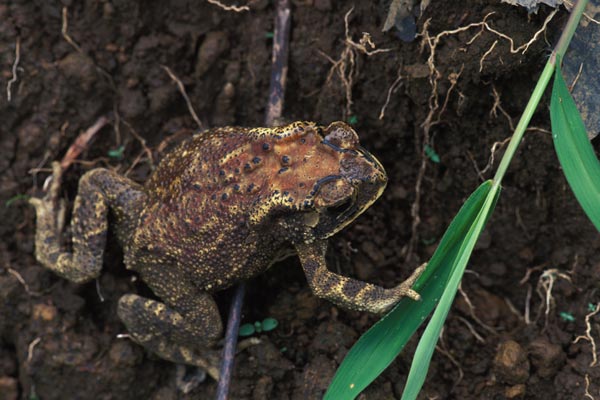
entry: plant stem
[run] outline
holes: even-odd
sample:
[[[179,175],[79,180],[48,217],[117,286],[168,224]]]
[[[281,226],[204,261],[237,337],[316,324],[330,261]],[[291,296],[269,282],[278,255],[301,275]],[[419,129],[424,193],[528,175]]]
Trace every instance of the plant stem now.
[[[557,57],[560,61],[562,59],[568,47],[576,29],[578,26],[582,15],[589,0],[579,0],[575,6],[572,10],[570,17],[549,60],[555,65]]]
[[[526,129],[535,111],[548,84],[554,73],[557,59],[562,59],[578,25],[588,0],[579,0],[573,9],[566,25],[553,52],[546,64],[515,130],[493,180],[492,193],[498,189],[518,146],[522,139]]]

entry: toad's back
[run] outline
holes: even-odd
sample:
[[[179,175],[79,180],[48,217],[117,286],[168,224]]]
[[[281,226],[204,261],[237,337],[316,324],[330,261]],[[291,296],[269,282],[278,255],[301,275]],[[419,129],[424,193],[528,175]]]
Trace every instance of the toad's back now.
[[[297,203],[299,199],[306,199],[305,206],[310,207],[311,190],[325,164],[337,162],[333,154],[316,154],[317,144],[321,142],[320,128],[313,123],[298,122],[284,127],[251,129],[235,127],[220,128],[198,135],[178,147],[165,157],[145,186],[148,197],[148,203],[141,215],[132,248],[134,255],[127,258],[142,268],[141,262],[161,263],[165,265],[176,264],[193,272],[194,279],[199,283],[208,282],[214,287],[222,287],[212,279],[225,274],[222,286],[231,283],[228,275],[231,270],[231,280],[244,279],[267,267],[284,243],[269,234],[269,221],[283,202]]]

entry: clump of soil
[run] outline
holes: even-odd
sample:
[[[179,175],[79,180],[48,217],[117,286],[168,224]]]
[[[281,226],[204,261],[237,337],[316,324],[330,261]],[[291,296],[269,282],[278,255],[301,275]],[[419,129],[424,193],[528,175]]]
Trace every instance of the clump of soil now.
[[[163,154],[198,127],[164,65],[181,80],[203,125],[262,125],[269,81],[274,5],[262,0],[250,2],[251,12],[229,12],[209,3],[183,0],[169,3],[104,0],[96,2],[28,2],[0,4],[0,61],[3,85],[10,83],[11,101],[0,99],[0,260],[0,398],[81,399],[139,398],[162,399],[211,399],[216,387],[210,379],[187,395],[176,392],[175,366],[145,353],[141,347],[116,335],[125,331],[114,310],[122,293],[148,290],[124,270],[116,242],[109,243],[104,272],[96,284],[74,285],[43,269],[33,258],[34,213],[22,196],[39,194],[51,160],[59,160],[77,136],[103,115],[111,119],[65,176],[64,197],[73,200],[78,177],[93,167],[106,166],[142,183]],[[344,23],[352,4],[322,0],[294,1],[285,119],[327,122],[344,119],[354,124],[363,144],[381,160],[391,180],[385,194],[358,221],[331,240],[330,269],[386,286],[402,281],[412,269],[430,257],[439,238],[465,198],[494,171],[495,163],[486,169],[492,147],[509,136],[547,56],[550,42],[567,17],[561,11],[526,52],[511,53],[510,43],[480,25],[438,39],[433,60],[435,74],[427,63],[432,48],[421,41],[428,36],[433,44],[439,32],[484,21],[512,37],[517,45],[528,42],[551,12],[543,6],[536,15],[492,1],[432,2],[416,23],[421,36],[411,43],[400,42],[394,31],[381,33],[385,9],[369,2],[358,2]],[[553,153],[546,107],[541,107],[505,180],[502,197],[472,259],[422,392],[428,398],[583,398],[586,389],[598,397],[600,370],[589,366],[595,360],[590,341],[576,338],[586,332],[585,316],[599,303],[600,237],[574,200]],[[342,310],[310,293],[297,260],[289,258],[249,284],[244,321],[251,322],[270,316],[279,320],[279,328],[261,336],[262,343],[239,354],[230,396],[237,399],[320,399],[341,360],[360,334],[376,320],[375,316]],[[367,399],[400,398],[415,340],[361,397]],[[368,55],[347,42],[358,43],[367,31],[378,48],[390,50]],[[426,158],[423,176],[421,147],[426,139],[441,159],[438,164]],[[414,230],[411,209],[418,199],[420,223]],[[591,333],[598,342],[598,317],[590,317]],[[229,291],[218,296],[224,312],[229,302]],[[21,56],[15,66],[16,45]]]

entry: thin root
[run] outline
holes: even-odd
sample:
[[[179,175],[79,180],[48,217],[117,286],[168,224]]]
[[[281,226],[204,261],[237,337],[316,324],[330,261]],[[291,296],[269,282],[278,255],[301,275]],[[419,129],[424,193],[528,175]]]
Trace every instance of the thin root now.
[[[24,288],[25,290],[29,295],[37,297],[42,295],[42,293],[34,291],[32,291],[29,287],[29,286],[20,273],[12,268],[8,267],[7,270],[10,274],[14,276]]]
[[[28,346],[28,353],[26,362],[29,363],[30,363],[33,357],[33,353],[36,346],[40,343],[41,339],[41,337],[38,337],[32,341]]]
[[[592,400],[596,400],[595,399],[591,394],[589,391],[590,383],[589,374],[586,373],[585,376],[585,384],[586,382],[585,389],[585,397],[586,397]]]
[[[384,104],[381,109],[379,116],[379,120],[382,120],[384,118],[385,112],[386,109],[389,104],[391,97],[392,94],[396,92],[396,91],[399,87],[402,80],[403,76],[401,75],[402,65],[401,65],[398,70],[398,75],[396,79],[389,88],[387,94],[386,100]]]
[[[178,88],[186,103],[189,112],[201,131],[203,131],[204,127],[197,115],[189,98],[187,94],[184,86],[180,79],[172,72],[170,68],[164,65],[160,65],[166,72],[172,80],[176,83]]]
[[[223,10],[237,12],[237,13],[246,11],[250,11],[250,9],[247,5],[243,6],[232,6],[234,5],[229,6],[224,4],[217,0],[207,0],[208,2],[209,3],[217,6],[223,9]]]
[[[471,323],[465,318],[459,316],[458,319],[465,324],[467,328],[475,338],[478,341],[482,343],[486,343],[486,342],[485,338],[480,335],[475,329]]]
[[[68,8],[69,7],[65,6],[62,9],[62,23],[61,32],[64,39],[76,50],[81,53],[83,53],[82,49],[81,48],[71,37],[68,32]]]
[[[577,337],[572,343],[577,343],[581,339],[587,340],[590,342],[592,349],[592,362],[588,365],[591,367],[595,366],[598,362],[597,355],[597,350],[596,343],[591,333],[592,328],[591,325],[590,320],[592,317],[600,312],[600,303],[598,303],[593,311],[589,313],[585,316],[586,328],[585,335]]]
[[[527,284],[527,290],[524,315],[526,325],[530,325],[531,324],[531,320],[530,316],[531,314],[530,309],[531,305],[532,291],[533,290],[531,284]]]
[[[572,92],[579,79],[581,76],[583,68],[583,63],[580,63],[579,69],[577,74],[573,80],[573,81],[569,86],[569,91]]]
[[[468,307],[471,318],[476,322],[484,329],[490,333],[495,335],[498,332],[494,328],[486,324],[478,318],[475,312],[475,307],[472,303],[469,297],[466,293],[462,288],[462,283],[458,289],[461,295],[465,301]]]
[[[459,375],[457,379],[452,386],[451,393],[455,387],[461,382],[464,377],[464,372],[462,368],[462,365],[450,354],[451,353],[441,346],[437,345],[436,348],[437,351],[449,359],[450,361],[458,370]]]
[[[353,7],[348,10],[344,17],[345,31],[345,37],[344,42],[345,46],[337,60],[320,51],[318,52],[333,64],[328,73],[325,85],[330,83],[334,74],[336,73],[342,84],[346,98],[345,117],[352,115],[352,88],[354,83],[354,79],[358,76],[359,71],[357,63],[358,54],[361,53],[369,57],[379,53],[388,52],[392,50],[391,48],[377,49],[368,32],[363,32],[361,39],[356,43],[352,38],[349,31],[349,17],[355,8]]]
[[[151,149],[147,146],[146,141],[133,127],[130,123],[124,120],[124,123],[130,131],[130,132],[134,137],[141,145],[143,149],[143,153],[146,154],[149,163],[151,168],[153,169],[154,167],[154,162],[152,153]],[[131,170],[134,167],[130,167]]]
[[[20,60],[20,39],[18,36],[16,40],[15,55],[15,59],[12,68],[12,77],[8,82],[6,87],[7,95],[7,102],[11,102],[12,97],[12,93],[11,89],[13,84],[17,82],[18,78],[18,67]]]
[[[481,73],[483,69],[483,63],[486,57],[492,53],[496,45],[498,44],[499,40],[496,40],[492,45],[483,55],[480,60],[480,65],[479,72]]]
[[[554,268],[543,271],[539,279],[536,287],[536,291],[542,301],[539,310],[540,314],[545,305],[545,320],[544,329],[547,327],[549,315],[551,309],[554,301],[552,294],[554,284],[558,278],[561,278],[571,282],[571,278],[567,275]]]
[[[600,21],[597,20],[592,17],[587,13],[584,12],[583,14],[586,19],[590,22],[600,25]],[[567,0],[563,0],[563,3],[567,5],[568,7],[572,9],[574,6],[574,5],[573,1]]]
[[[456,29],[443,31],[434,36],[430,35],[428,30],[432,19],[425,21],[422,31],[418,35],[422,37],[421,49],[428,48],[429,52],[427,63],[429,70],[429,80],[432,91],[429,100],[429,112],[421,126],[423,130],[423,138],[416,137],[417,152],[421,152],[421,163],[415,185],[415,199],[411,207],[412,224],[411,233],[411,239],[407,247],[406,258],[410,259],[415,245],[418,239],[417,231],[421,221],[419,216],[420,208],[420,191],[427,164],[424,148],[430,145],[430,131],[433,126],[441,121],[441,116],[447,104],[450,90],[446,93],[446,98],[441,109],[439,104],[438,83],[442,76],[435,64],[437,46],[443,38],[476,28],[480,29],[471,39],[466,42],[467,46],[472,44],[486,30],[510,42],[510,53],[516,53],[520,52],[525,53],[528,49],[546,29],[548,24],[557,12],[555,9],[546,19],[541,27],[527,43],[515,48],[514,40],[509,36],[496,30],[489,25],[487,20],[494,13],[487,13],[481,22],[472,23]],[[455,72],[448,77],[453,88],[460,73]],[[482,68],[485,57],[490,56],[495,44],[481,57],[480,64]]]

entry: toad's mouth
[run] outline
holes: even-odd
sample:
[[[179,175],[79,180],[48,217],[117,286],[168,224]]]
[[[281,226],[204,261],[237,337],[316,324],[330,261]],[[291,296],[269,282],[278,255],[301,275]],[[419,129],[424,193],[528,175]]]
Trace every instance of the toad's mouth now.
[[[357,213],[359,208],[357,203],[357,199],[356,190],[353,190],[352,196],[345,199],[334,205],[325,208],[325,213],[337,222],[340,223],[352,217]]]
[[[337,233],[349,224],[364,210],[359,201],[358,200],[358,193],[355,187],[351,194],[334,204],[323,207],[317,210],[319,216],[318,219],[318,223],[315,227],[315,235],[323,240]]]

